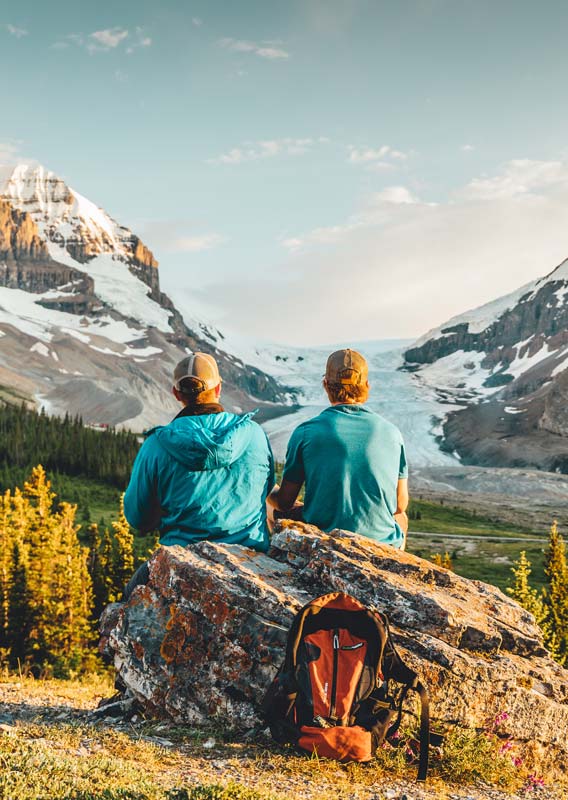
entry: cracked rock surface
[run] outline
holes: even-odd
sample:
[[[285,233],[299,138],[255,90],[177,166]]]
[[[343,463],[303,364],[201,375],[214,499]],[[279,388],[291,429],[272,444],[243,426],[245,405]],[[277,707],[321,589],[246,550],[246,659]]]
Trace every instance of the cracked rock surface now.
[[[313,597],[334,590],[347,592],[388,614],[399,653],[429,687],[433,722],[486,729],[499,716],[499,735],[510,738],[527,762],[550,775],[565,773],[568,768],[568,672],[552,660],[543,647],[542,636],[531,615],[493,586],[464,578],[417,557],[344,530],[325,534],[313,526],[283,521],[273,536],[271,551],[264,555],[240,546],[203,542],[191,548],[161,547],[150,560],[150,584],[137,588],[127,603],[109,606],[101,621],[101,649],[113,660],[121,683],[146,713],[181,723],[200,724],[215,718],[232,726],[255,726],[260,701],[282,660],[288,628],[296,611]]]

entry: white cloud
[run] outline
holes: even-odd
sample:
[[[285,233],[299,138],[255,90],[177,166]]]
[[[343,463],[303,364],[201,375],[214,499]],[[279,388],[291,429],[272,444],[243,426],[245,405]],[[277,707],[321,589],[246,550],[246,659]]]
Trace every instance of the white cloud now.
[[[475,150],[475,148],[473,145],[469,144],[463,144],[460,149],[464,152],[471,152]]]
[[[384,145],[375,148],[371,147],[359,147],[351,145],[347,148],[349,153],[348,158],[349,163],[364,167],[369,170],[378,172],[391,171],[395,169],[397,165],[407,160],[410,154],[395,149],[388,145]]]
[[[115,27],[114,28],[97,31],[89,34],[89,39],[96,44],[95,46],[105,50],[116,48],[119,44],[129,36],[128,30]]]
[[[232,165],[284,155],[304,155],[316,145],[328,143],[329,139],[325,137],[287,138],[268,140],[261,140],[254,142],[246,142],[242,145],[234,148],[214,158],[208,160],[208,163]]]
[[[461,312],[498,297],[551,270],[568,255],[568,162],[516,160],[505,164],[498,173],[473,180],[442,203],[434,204],[418,198],[404,186],[392,187],[372,195],[344,221],[300,235],[291,234],[283,242],[290,253],[256,282],[254,296],[236,282],[219,284],[208,289],[228,321],[233,308],[239,307],[243,333],[265,338],[268,329],[272,338],[299,344],[333,341],[416,336]],[[256,297],[278,297],[278,323],[275,327],[273,303],[259,304]]]
[[[223,237],[217,234],[209,233],[208,234],[181,236],[173,240],[171,244],[167,249],[171,252],[199,252],[212,249],[220,245],[225,241]]]
[[[138,223],[137,227],[142,238],[157,255],[158,259],[162,258],[159,253],[194,253],[212,249],[221,245],[226,241],[222,235],[210,231],[203,233],[198,230],[206,226],[201,222],[193,219],[170,219],[168,220],[143,220]]]
[[[393,216],[393,206],[410,205],[420,202],[405,186],[391,186],[368,196],[366,206],[354,214],[343,223],[314,229],[306,234],[281,239],[280,243],[291,252],[297,252],[315,246],[338,244],[348,238],[350,234],[359,229],[368,228],[387,223]]]
[[[129,39],[129,45],[126,50],[126,54],[132,54],[136,49],[141,48],[150,47],[152,44],[152,39],[144,33],[144,29],[137,27],[133,35]]]
[[[86,35],[82,33],[73,33],[65,35],[51,45],[51,49],[65,49],[71,45],[83,48],[90,54],[105,52],[119,49],[123,46],[126,53],[131,55],[136,49],[152,46],[152,40],[141,27],[136,27],[133,32],[119,26],[92,32]]]
[[[270,60],[287,59],[291,56],[288,52],[280,47],[275,47],[272,42],[263,42],[259,43],[231,38],[223,38],[218,41],[220,47],[236,52],[245,53],[250,53],[262,58]]]
[[[349,162],[359,164],[361,163],[366,164],[383,160],[387,158],[395,160],[407,160],[408,154],[398,150],[394,149],[387,145],[384,145],[376,149],[370,148],[358,148],[354,146],[349,146]]]
[[[3,27],[5,27],[9,34],[19,39],[28,35],[29,35],[29,31],[21,27],[11,24],[7,24]]]
[[[507,163],[503,171],[498,175],[489,177],[485,176],[474,179],[457,194],[466,199],[493,199],[501,197],[512,197],[523,194],[527,194],[560,184],[565,184],[568,180],[568,163],[561,161],[535,161],[527,159],[517,159]]]
[[[20,148],[20,143],[11,140],[6,141],[0,141],[0,166],[14,164],[18,159]]]
[[[192,20],[192,24],[196,27],[200,27],[203,25],[203,21],[201,18],[197,17],[193,17]]]

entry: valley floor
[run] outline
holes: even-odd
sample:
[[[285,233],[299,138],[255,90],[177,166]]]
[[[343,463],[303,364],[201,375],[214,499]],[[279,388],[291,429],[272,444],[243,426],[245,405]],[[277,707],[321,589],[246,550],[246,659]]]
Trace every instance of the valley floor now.
[[[92,714],[100,699],[113,693],[110,679],[96,677],[89,681],[37,681],[23,677],[5,677],[0,680],[0,800],[219,800],[348,800],[512,800],[529,796],[539,800],[563,800],[562,789],[538,787],[517,794],[481,785],[455,786],[434,777],[424,786],[414,783],[414,769],[403,766],[393,772],[380,765],[344,765],[289,754],[266,738],[245,742],[228,741],[221,731],[190,730],[135,717],[128,721],[109,717],[95,718]]]

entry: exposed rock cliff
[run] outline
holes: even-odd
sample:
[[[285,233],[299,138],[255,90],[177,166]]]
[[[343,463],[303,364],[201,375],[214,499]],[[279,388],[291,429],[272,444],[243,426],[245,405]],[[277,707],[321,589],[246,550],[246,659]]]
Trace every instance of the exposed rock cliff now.
[[[357,535],[339,531],[327,535],[308,525],[286,523],[273,537],[271,553],[263,555],[244,548],[205,542],[185,550],[179,547],[160,548],[150,561],[150,584],[136,589],[128,603],[110,606],[102,617],[102,649],[111,655],[128,695],[137,699],[148,713],[194,724],[215,717],[231,724],[250,726],[256,723],[259,702],[282,660],[287,631],[294,613],[309,599],[331,590],[345,591],[388,614],[400,652],[430,689],[433,717],[440,723],[482,728],[505,711],[509,715],[502,728],[525,758],[550,774],[568,768],[568,747],[565,734],[568,724],[568,673],[548,657],[533,618],[493,586],[464,579],[431,563]]]
[[[466,463],[496,466],[525,466],[564,471],[568,468],[568,385],[566,379],[568,364],[568,260],[549,275],[479,309],[468,312],[427,334],[405,353],[408,368],[418,371],[421,378],[468,408],[450,414],[443,428],[445,447],[458,453]]]
[[[93,280],[83,272],[55,261],[51,256],[45,242],[41,237],[35,222],[27,212],[13,208],[9,201],[0,198],[0,286],[38,294],[51,293],[50,296],[42,297],[39,301],[43,306],[77,314],[89,313],[95,301]]]

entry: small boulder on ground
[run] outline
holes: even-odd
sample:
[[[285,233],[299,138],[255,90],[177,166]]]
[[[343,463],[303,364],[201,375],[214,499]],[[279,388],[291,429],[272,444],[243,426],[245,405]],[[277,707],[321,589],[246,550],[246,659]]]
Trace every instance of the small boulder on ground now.
[[[202,724],[215,718],[233,727],[257,725],[259,704],[283,657],[287,631],[294,615],[308,600],[330,591],[344,591],[389,615],[394,639],[402,656],[429,688],[434,722],[484,729],[498,725],[498,734],[509,738],[529,764],[551,776],[568,770],[568,672],[549,657],[533,617],[494,586],[466,579],[427,561],[353,533],[337,531],[327,534],[302,523],[281,522],[267,555],[240,546],[203,542],[190,548],[162,547],[150,559],[150,584],[137,588],[127,603],[110,605],[101,621],[101,650],[114,661],[120,683],[147,713],[181,723]]]

